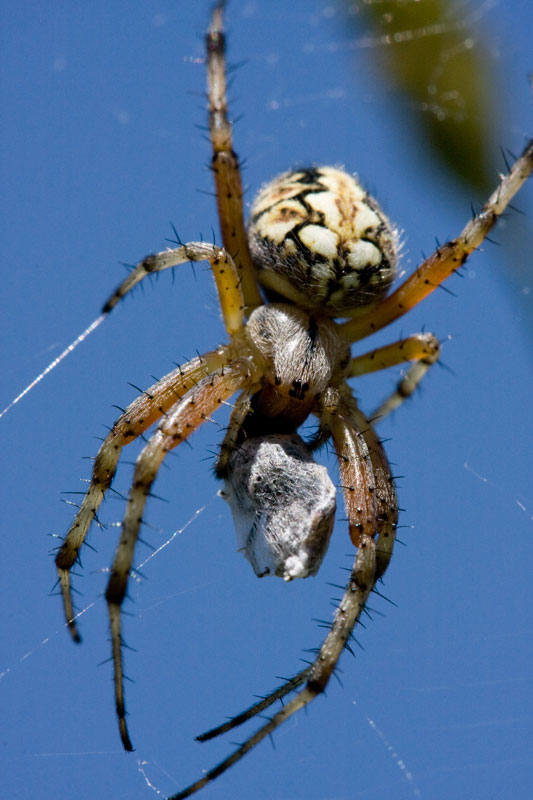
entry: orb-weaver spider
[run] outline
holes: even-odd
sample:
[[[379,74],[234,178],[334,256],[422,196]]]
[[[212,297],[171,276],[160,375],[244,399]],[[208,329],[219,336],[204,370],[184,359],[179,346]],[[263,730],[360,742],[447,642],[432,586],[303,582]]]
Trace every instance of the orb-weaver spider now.
[[[392,553],[397,515],[396,495],[386,456],[370,421],[359,410],[346,380],[404,362],[414,362],[394,392],[372,418],[380,418],[398,406],[413,390],[438,357],[438,341],[430,334],[419,334],[351,359],[350,346],[405,314],[459,268],[482,241],[533,168],[533,146],[531,142],[482,209],[455,239],[440,248],[388,297],[396,262],[396,235],[375,202],[348,173],[329,167],[311,167],[286,173],[265,186],[252,206],[248,228],[244,223],[241,177],[226,108],[225,47],[221,4],[215,8],[207,36],[209,116],[215,181],[223,247],[202,243],[180,244],[177,248],[146,257],[106,302],[103,312],[110,312],[120,299],[146,275],[189,261],[210,261],[230,342],[185,364],[148,389],[119,417],[96,457],[91,485],[56,557],[68,625],[75,640],[79,640],[71,598],[70,571],[113,478],[122,447],[157,423],[156,429],[138,458],[121,534],[106,593],[110,618],[116,704],[122,742],[127,750],[133,749],[125,719],[122,656],[121,610],[146,501],[165,454],[187,438],[221,404],[239,392],[217,464],[247,556],[258,574],[275,573],[287,580],[316,573],[325,554],[332,527],[335,503],[329,478],[313,461],[312,450],[327,439],[333,440],[343,486],[351,539],[358,553],[344,595],[316,660],[275,692],[225,724],[198,738],[207,739],[237,726],[296,689],[296,696],[222,763],[173,798],[187,797],[221,773],[325,688],[378,579],[385,573]],[[306,445],[296,431],[311,413],[319,418],[319,434]]]

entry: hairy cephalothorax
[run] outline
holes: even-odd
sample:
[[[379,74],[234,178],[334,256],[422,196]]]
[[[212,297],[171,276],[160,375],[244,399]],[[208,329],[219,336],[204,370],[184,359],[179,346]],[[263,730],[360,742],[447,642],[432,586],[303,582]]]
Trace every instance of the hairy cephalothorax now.
[[[324,468],[314,462],[312,450],[330,439],[336,454],[351,540],[358,550],[346,589],[315,661],[275,691],[229,721],[197,738],[206,740],[240,725],[295,690],[295,696],[222,762],[170,800],[187,797],[225,771],[299,709],[324,690],[375,585],[386,570],[392,554],[398,511],[396,494],[387,458],[372,424],[399,406],[413,391],[439,355],[439,343],[433,334],[419,333],[352,358],[349,345],[381,329],[409,311],[462,266],[471,252],[481,243],[533,169],[533,142],[529,144],[478,214],[469,221],[458,237],[435,250],[392,294],[386,294],[393,281],[397,257],[397,236],[381,209],[352,175],[333,167],[308,167],[285,173],[264,186],[252,206],[248,228],[244,225],[242,184],[226,106],[225,43],[221,2],[214,10],[206,38],[210,135],[213,152],[212,162],[223,248],[203,242],[188,243],[144,258],[104,305],[104,315],[145,276],[190,261],[208,260],[212,268],[229,343],[186,363],[143,392],[118,418],[97,454],[89,488],[56,557],[67,622],[74,639],[79,640],[69,578],[90,526],[113,479],[122,448],[156,425],[138,459],[106,592],[110,621],[116,709],[124,749],[133,750],[126,722],[122,652],[121,612],[147,499],[164,458],[235,394],[230,421],[215,468],[225,487],[221,493],[231,506],[239,545],[258,576],[270,574],[289,580],[316,574],[328,546],[336,507],[335,490]],[[359,410],[347,380],[406,362],[413,362],[393,393],[369,419]],[[311,414],[319,420],[318,433],[306,444],[297,431]]]

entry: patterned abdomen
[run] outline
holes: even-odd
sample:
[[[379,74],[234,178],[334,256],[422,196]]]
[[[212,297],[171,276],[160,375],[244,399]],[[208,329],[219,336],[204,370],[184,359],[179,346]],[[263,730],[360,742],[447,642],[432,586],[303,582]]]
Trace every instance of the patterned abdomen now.
[[[297,170],[285,173],[264,186],[253,203],[248,228],[249,245],[259,281],[271,299],[289,300],[310,311],[318,310],[330,316],[349,316],[353,310],[378,300],[386,293],[394,278],[397,258],[397,235],[381,209],[352,176],[336,168],[322,167]]]

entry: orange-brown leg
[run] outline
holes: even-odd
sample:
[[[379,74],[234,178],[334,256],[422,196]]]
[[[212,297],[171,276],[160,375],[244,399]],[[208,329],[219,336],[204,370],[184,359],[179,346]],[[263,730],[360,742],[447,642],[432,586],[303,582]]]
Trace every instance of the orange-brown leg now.
[[[90,486],[56,556],[56,561],[67,623],[75,641],[80,641],[73,608],[70,579],[70,571],[77,560],[90,526],[113,479],[122,448],[139,436],[172,407],[203,378],[226,365],[230,358],[224,347],[217,351],[208,353],[191,361],[170,373],[132,402],[116,422],[102,445],[95,460]]]
[[[119,286],[103,306],[103,313],[109,313],[126,294],[146,276],[189,261],[209,260],[215,280],[224,323],[227,331],[232,336],[241,332],[243,328],[244,312],[244,302],[237,270],[232,258],[224,249],[205,242],[191,242],[174,249],[164,251],[145,257]]]
[[[225,52],[225,35],[223,29],[223,11],[224,3],[220,2],[214,9],[206,38],[209,112],[209,127],[213,153],[211,167],[214,175],[219,219],[224,246],[234,259],[241,283],[247,314],[263,303],[255,278],[247,241],[243,212],[243,191],[238,158],[233,149],[232,136],[232,127],[227,114],[227,94]]]
[[[506,176],[502,177],[500,184],[483,207],[465,227],[458,237],[442,246],[431,256],[402,284],[388,297],[364,313],[340,326],[341,333],[349,341],[353,342],[363,338],[386,326],[406,313],[432,292],[445,280],[462,266],[468,257],[483,241],[520,188],[533,170],[533,140],[531,140]]]
[[[239,365],[228,365],[203,378],[163,417],[156,431],[140,454],[137,460],[120,539],[113,562],[106,592],[110,621],[116,706],[121,738],[125,749],[132,750],[125,718],[122,653],[121,616],[121,605],[125,596],[135,548],[143,518],[144,508],[160,466],[167,453],[181,443],[232,395],[251,382],[247,368]]]
[[[341,480],[344,490],[350,537],[357,548],[377,535],[376,564],[375,582],[383,575],[391,557],[398,514],[398,506],[396,493],[386,454],[376,433],[370,423],[359,409],[347,385],[340,389],[340,397],[333,408],[326,409],[329,416],[328,424],[337,455]]]
[[[411,361],[416,361],[398,383],[393,393],[371,415],[371,419],[375,421],[383,418],[401,405],[407,398],[411,396],[431,366],[436,363],[439,357],[440,347],[439,342],[432,333],[420,333],[377,349],[352,359],[348,374],[348,378],[359,376]]]
[[[236,401],[232,411],[229,424],[223,441],[220,447],[215,469],[217,477],[224,477],[228,468],[228,463],[236,447],[241,428],[247,416],[250,412],[252,397],[260,388],[260,383],[250,387],[245,391],[240,394]]]
[[[358,548],[353,569],[344,595],[337,610],[329,632],[313,663],[278,690],[231,721],[198,738],[203,740],[219,734],[245,721],[305,683],[296,696],[227,758],[209,771],[201,778],[167,800],[181,800],[194,794],[237,762],[267,736],[271,734],[297,711],[311,702],[326,686],[378,579],[383,575],[392,554],[397,513],[396,497],[386,457],[375,433],[350,396],[348,387],[342,387],[340,391],[330,390],[324,398],[323,425],[329,429],[333,438],[343,482],[351,536]]]

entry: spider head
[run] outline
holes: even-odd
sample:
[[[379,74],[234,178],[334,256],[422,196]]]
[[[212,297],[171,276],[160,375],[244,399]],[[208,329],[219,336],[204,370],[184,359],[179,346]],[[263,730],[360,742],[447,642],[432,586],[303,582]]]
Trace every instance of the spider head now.
[[[286,172],[264,186],[253,203],[248,228],[249,245],[258,279],[270,299],[289,301],[310,311],[320,311],[332,317],[350,316],[353,311],[378,300],[385,295],[394,278],[397,259],[397,234],[377,204],[352,176],[336,168],[320,167]]]

